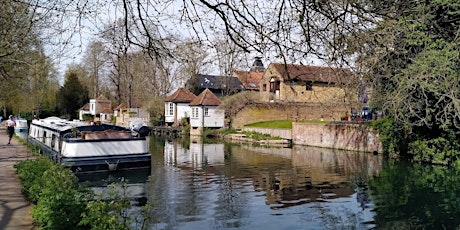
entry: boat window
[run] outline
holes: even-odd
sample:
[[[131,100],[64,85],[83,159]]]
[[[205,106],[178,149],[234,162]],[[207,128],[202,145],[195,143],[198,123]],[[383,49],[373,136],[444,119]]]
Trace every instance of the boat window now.
[[[46,143],[46,132],[47,131],[43,130],[43,134],[42,141],[44,143]]]
[[[51,141],[51,148],[53,148],[54,150],[56,139],[56,135],[54,134],[52,134]]]

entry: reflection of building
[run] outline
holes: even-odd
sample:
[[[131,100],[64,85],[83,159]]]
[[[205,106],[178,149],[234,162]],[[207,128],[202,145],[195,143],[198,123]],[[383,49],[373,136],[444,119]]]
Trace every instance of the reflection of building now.
[[[317,201],[319,199],[332,199],[342,197],[348,197],[355,193],[355,188],[351,184],[351,180],[366,179],[378,173],[381,165],[382,157],[367,153],[363,153],[302,146],[296,146],[292,148],[276,148],[256,147],[248,145],[232,146],[231,153],[231,161],[246,169],[244,173],[230,169],[224,171],[233,173],[225,176],[233,179],[250,177],[256,190],[266,191],[266,199],[268,204],[277,204],[291,201],[279,207],[284,207]],[[224,144],[211,144],[191,143],[189,149],[181,147],[179,143],[165,142],[165,164],[183,168],[203,169],[204,166],[218,167],[228,167],[225,163]],[[215,170],[207,172],[214,174]],[[203,170],[212,170],[207,168]]]
[[[305,218],[315,218],[315,222],[341,221],[349,217],[360,218],[372,210],[369,205],[372,201],[367,195],[365,187],[359,187],[361,178],[364,182],[369,176],[378,173],[382,157],[369,154],[301,146],[294,148],[270,148],[247,145],[201,144],[201,140],[192,140],[190,144],[182,145],[178,142],[166,142],[164,151],[165,169],[156,171],[155,188],[152,192],[159,201],[155,206],[156,212],[161,213],[158,228],[167,229],[194,229],[198,225],[216,229],[235,227],[249,229],[259,229],[269,223],[271,228],[278,229],[277,222],[288,220],[302,224]],[[261,216],[271,216],[262,226],[259,220]],[[331,229],[340,229],[342,222],[337,224],[333,223]],[[292,219],[284,217],[293,213],[299,213]],[[297,223],[291,229],[302,229]],[[345,229],[349,225],[344,223]]]
[[[276,149],[272,148],[256,147],[242,145],[236,146],[232,149],[232,156],[238,163],[238,165],[245,165],[246,168],[251,168],[258,169],[262,168],[267,169],[253,172],[253,183],[257,190],[262,191],[267,191],[266,196],[267,204],[276,204],[278,208],[300,205],[306,203],[315,202],[318,200],[333,199],[343,197],[348,197],[355,193],[355,188],[351,183],[352,180],[363,179],[368,179],[369,176],[377,174],[381,165],[382,157],[367,153],[363,153],[302,146],[295,146],[291,149],[287,148]]]
[[[217,144],[213,144],[191,143],[189,148],[184,148],[177,142],[165,142],[165,163],[168,165],[172,165],[178,167],[188,167],[196,169],[199,169],[207,165],[224,164],[224,144],[221,143]]]

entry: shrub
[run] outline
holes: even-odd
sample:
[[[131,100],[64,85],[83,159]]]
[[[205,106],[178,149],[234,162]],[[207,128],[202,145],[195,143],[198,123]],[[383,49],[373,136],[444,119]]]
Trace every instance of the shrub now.
[[[77,226],[80,221],[81,216],[85,209],[85,194],[77,190],[77,184],[78,180],[72,172],[60,165],[55,164],[47,170],[39,180],[41,180],[42,187],[41,194],[36,206],[33,207],[31,212],[32,216],[38,223],[40,228],[49,229],[87,229],[87,227]]]
[[[40,198],[41,192],[44,186],[42,178],[45,171],[49,169],[54,163],[46,157],[41,156],[37,156],[36,160],[28,160],[19,162],[13,166],[16,169],[18,177],[23,187],[22,191],[25,196],[31,203],[36,204]]]
[[[417,140],[409,144],[409,152],[413,157],[414,161],[437,164],[446,165],[453,163],[458,159],[460,155],[460,151],[454,146],[452,142],[442,137],[426,140]]]
[[[21,161],[14,165],[16,169],[19,179],[23,186],[23,191],[27,199],[36,205],[32,208],[31,214],[39,229],[128,229],[133,228],[134,224],[144,224],[148,217],[143,213],[130,212],[131,205],[128,198],[129,194],[126,191],[126,183],[117,184],[117,183],[110,185],[109,193],[99,197],[95,197],[93,193],[88,189],[81,187],[76,176],[68,169],[59,164],[54,163],[46,157],[40,156],[33,160]],[[134,219],[138,216],[142,217],[139,219]]]
[[[382,118],[371,122],[370,125],[374,128],[379,131],[380,140],[381,140],[384,152],[391,158],[396,158],[408,151],[407,150],[408,137],[406,136],[404,126],[395,122],[388,118]]]

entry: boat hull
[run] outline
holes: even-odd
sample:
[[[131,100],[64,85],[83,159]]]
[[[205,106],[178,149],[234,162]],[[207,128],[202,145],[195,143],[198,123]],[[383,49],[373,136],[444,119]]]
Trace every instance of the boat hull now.
[[[34,139],[30,139],[31,143],[40,147],[42,154],[46,155],[56,163],[60,163],[66,167],[70,168],[73,172],[78,173],[96,172],[130,170],[132,169],[149,168],[151,167],[151,153],[128,154],[108,155],[93,155],[87,154],[81,157],[73,156],[65,156],[59,153],[50,147]],[[117,166],[114,168],[112,167]]]

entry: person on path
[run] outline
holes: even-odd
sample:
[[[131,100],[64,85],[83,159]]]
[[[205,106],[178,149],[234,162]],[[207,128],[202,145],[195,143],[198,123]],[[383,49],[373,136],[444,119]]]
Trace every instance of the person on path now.
[[[13,119],[13,115],[10,115],[9,118],[6,123],[7,127],[7,133],[9,138],[8,143],[7,145],[11,145],[11,140],[14,134],[14,128],[16,125],[15,121]]]

